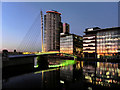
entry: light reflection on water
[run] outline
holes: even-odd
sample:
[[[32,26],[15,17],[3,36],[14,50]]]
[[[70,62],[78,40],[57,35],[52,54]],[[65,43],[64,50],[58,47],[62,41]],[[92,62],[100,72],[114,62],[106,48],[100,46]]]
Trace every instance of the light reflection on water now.
[[[115,87],[120,87],[120,64],[118,63],[99,62],[94,62],[82,61],[77,61],[76,64],[67,64],[67,66],[62,66],[59,68],[55,68],[44,70],[34,72],[21,75],[12,77],[5,80],[4,78],[3,83],[3,88],[58,88],[62,89],[69,88],[81,88],[84,90],[86,90],[92,87],[98,85],[96,86]]]
[[[102,62],[95,62],[97,63],[92,64],[94,63],[84,64],[83,67],[83,74],[85,75],[85,79],[89,81],[88,82],[92,83],[96,85],[106,86],[110,87],[112,84],[112,86],[115,85],[120,85],[120,70],[118,66],[119,66],[118,63],[114,63]]]

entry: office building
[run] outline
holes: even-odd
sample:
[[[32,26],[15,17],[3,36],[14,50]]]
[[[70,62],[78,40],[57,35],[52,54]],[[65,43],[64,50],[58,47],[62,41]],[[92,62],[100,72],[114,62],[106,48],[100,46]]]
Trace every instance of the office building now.
[[[52,10],[53,11],[49,11],[45,12],[48,14],[44,15],[44,50],[45,52],[50,51],[59,51],[60,49],[60,32],[62,32],[62,28],[61,17],[61,13],[60,13],[56,11]]]
[[[107,57],[105,58],[109,57],[108,58],[110,57],[113,58],[111,57],[118,58],[120,54],[120,27],[113,27],[115,28],[111,28],[101,29],[97,31],[97,56],[98,58],[103,57]]]
[[[101,29],[97,27],[93,27],[95,28],[87,28],[84,33],[86,34],[83,36],[83,49],[84,57],[88,57],[88,58],[92,57],[96,57],[96,51],[97,53],[96,48],[96,43],[97,45],[96,40],[96,32],[90,32],[97,29]]]
[[[83,43],[84,41],[83,47],[83,51],[85,55],[85,57],[90,57],[90,55],[88,54],[94,53],[94,57],[99,58],[120,58],[120,27],[112,27],[114,28],[110,28],[100,29],[101,28],[93,29],[89,29],[86,31],[85,32],[86,35],[83,36]],[[91,37],[90,36],[90,35],[95,35]],[[93,44],[91,47],[90,44]],[[92,51],[94,52],[91,52]]]
[[[61,33],[60,42],[60,52],[62,53],[66,53],[74,55],[77,55],[81,57],[82,55],[82,47],[83,49],[82,42],[82,36],[80,36],[73,34],[69,34]]]

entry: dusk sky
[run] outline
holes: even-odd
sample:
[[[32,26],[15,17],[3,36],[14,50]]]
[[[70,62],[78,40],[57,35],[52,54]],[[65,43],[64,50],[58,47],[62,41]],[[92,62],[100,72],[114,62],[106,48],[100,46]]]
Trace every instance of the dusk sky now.
[[[95,27],[106,28],[117,27],[118,25],[118,3],[116,2],[102,2],[104,3],[98,2],[84,2],[86,3],[80,2],[54,2],[56,3],[51,2],[47,3],[48,2],[42,3],[44,2],[34,2],[36,3],[30,2],[15,2],[17,3],[9,2],[4,3],[6,2],[2,3],[2,34],[3,40],[2,44],[3,44],[2,48],[5,49],[12,50],[17,49],[18,46],[20,46],[20,44],[34,22],[36,17],[40,14],[40,10],[42,10],[45,15],[47,10],[56,10],[61,13],[62,13],[61,18],[63,23],[65,22],[69,24],[70,24],[70,32],[79,35],[84,35],[84,33],[83,33],[86,28]],[[40,46],[41,40],[39,37],[38,42],[39,42],[37,46],[38,46],[36,50],[41,50],[41,44]],[[40,24],[39,22],[38,26]],[[40,26],[39,29],[40,31]],[[33,31],[34,33],[34,30]]]

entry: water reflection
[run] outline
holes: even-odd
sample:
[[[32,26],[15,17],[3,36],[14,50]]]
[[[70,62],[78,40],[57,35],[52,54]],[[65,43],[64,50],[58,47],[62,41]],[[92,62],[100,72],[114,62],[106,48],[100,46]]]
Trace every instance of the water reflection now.
[[[118,63],[114,63],[102,62],[90,62],[86,64],[85,62],[83,68],[83,73],[85,77],[86,80],[91,83],[95,85],[98,85],[110,87],[114,87],[118,85],[120,85],[120,69],[118,67]]]
[[[120,78],[119,80],[120,76],[120,69],[118,67],[118,63],[109,63],[97,62],[96,78],[96,84],[101,84],[103,86],[110,86],[114,84],[115,85],[116,85],[120,84]]]
[[[3,81],[3,88],[44,88],[42,89],[56,88],[68,90],[72,88],[78,88],[84,90],[89,90],[91,89],[96,90],[96,88],[101,87],[110,87],[108,88],[115,87],[115,88],[118,87],[119,89],[120,85],[120,70],[119,63],[101,62],[95,62],[81,61],[77,61],[76,64],[67,64],[67,66],[64,65],[60,67],[54,68],[53,67],[46,70],[42,70],[29,73],[17,76],[11,77],[6,80],[5,78]]]
[[[60,70],[60,76],[62,80],[66,80],[71,81],[73,80],[73,65],[69,65],[65,67],[61,67]]]
[[[59,69],[51,69],[47,70],[44,70],[31,73],[29,73],[17,76],[12,77],[8,79],[7,78],[7,82],[4,78],[3,82],[2,86],[3,84],[3,89],[9,89],[14,88],[12,89],[21,88],[40,88],[44,89],[49,88],[59,88],[59,82],[60,84],[59,80],[60,80],[59,74],[60,76],[59,71]]]

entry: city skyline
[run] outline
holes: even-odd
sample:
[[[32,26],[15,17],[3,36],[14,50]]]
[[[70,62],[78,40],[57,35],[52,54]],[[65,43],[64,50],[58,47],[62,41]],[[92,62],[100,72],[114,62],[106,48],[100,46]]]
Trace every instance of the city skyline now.
[[[12,3],[8,2],[10,3],[3,3],[2,6],[2,16],[3,26],[2,24],[3,32],[3,43],[2,49],[6,48],[6,49],[10,50],[10,49],[12,50],[17,48],[27,32],[31,26],[34,21],[34,20],[39,13],[40,16],[40,12],[42,9],[44,16],[47,10],[56,10],[61,13],[62,13],[61,18],[63,23],[68,23],[70,26],[70,32],[76,34],[81,35],[81,36],[85,33],[83,33],[86,28],[95,27],[105,28],[116,27],[118,26],[118,3],[116,2],[109,3],[111,2],[103,3],[87,3],[89,2],[84,3],[80,2],[74,3],[68,3],[70,2],[64,3],[41,3],[43,2],[35,3],[34,2],[28,3]],[[40,50],[42,45],[38,45],[40,46],[38,49]]]

